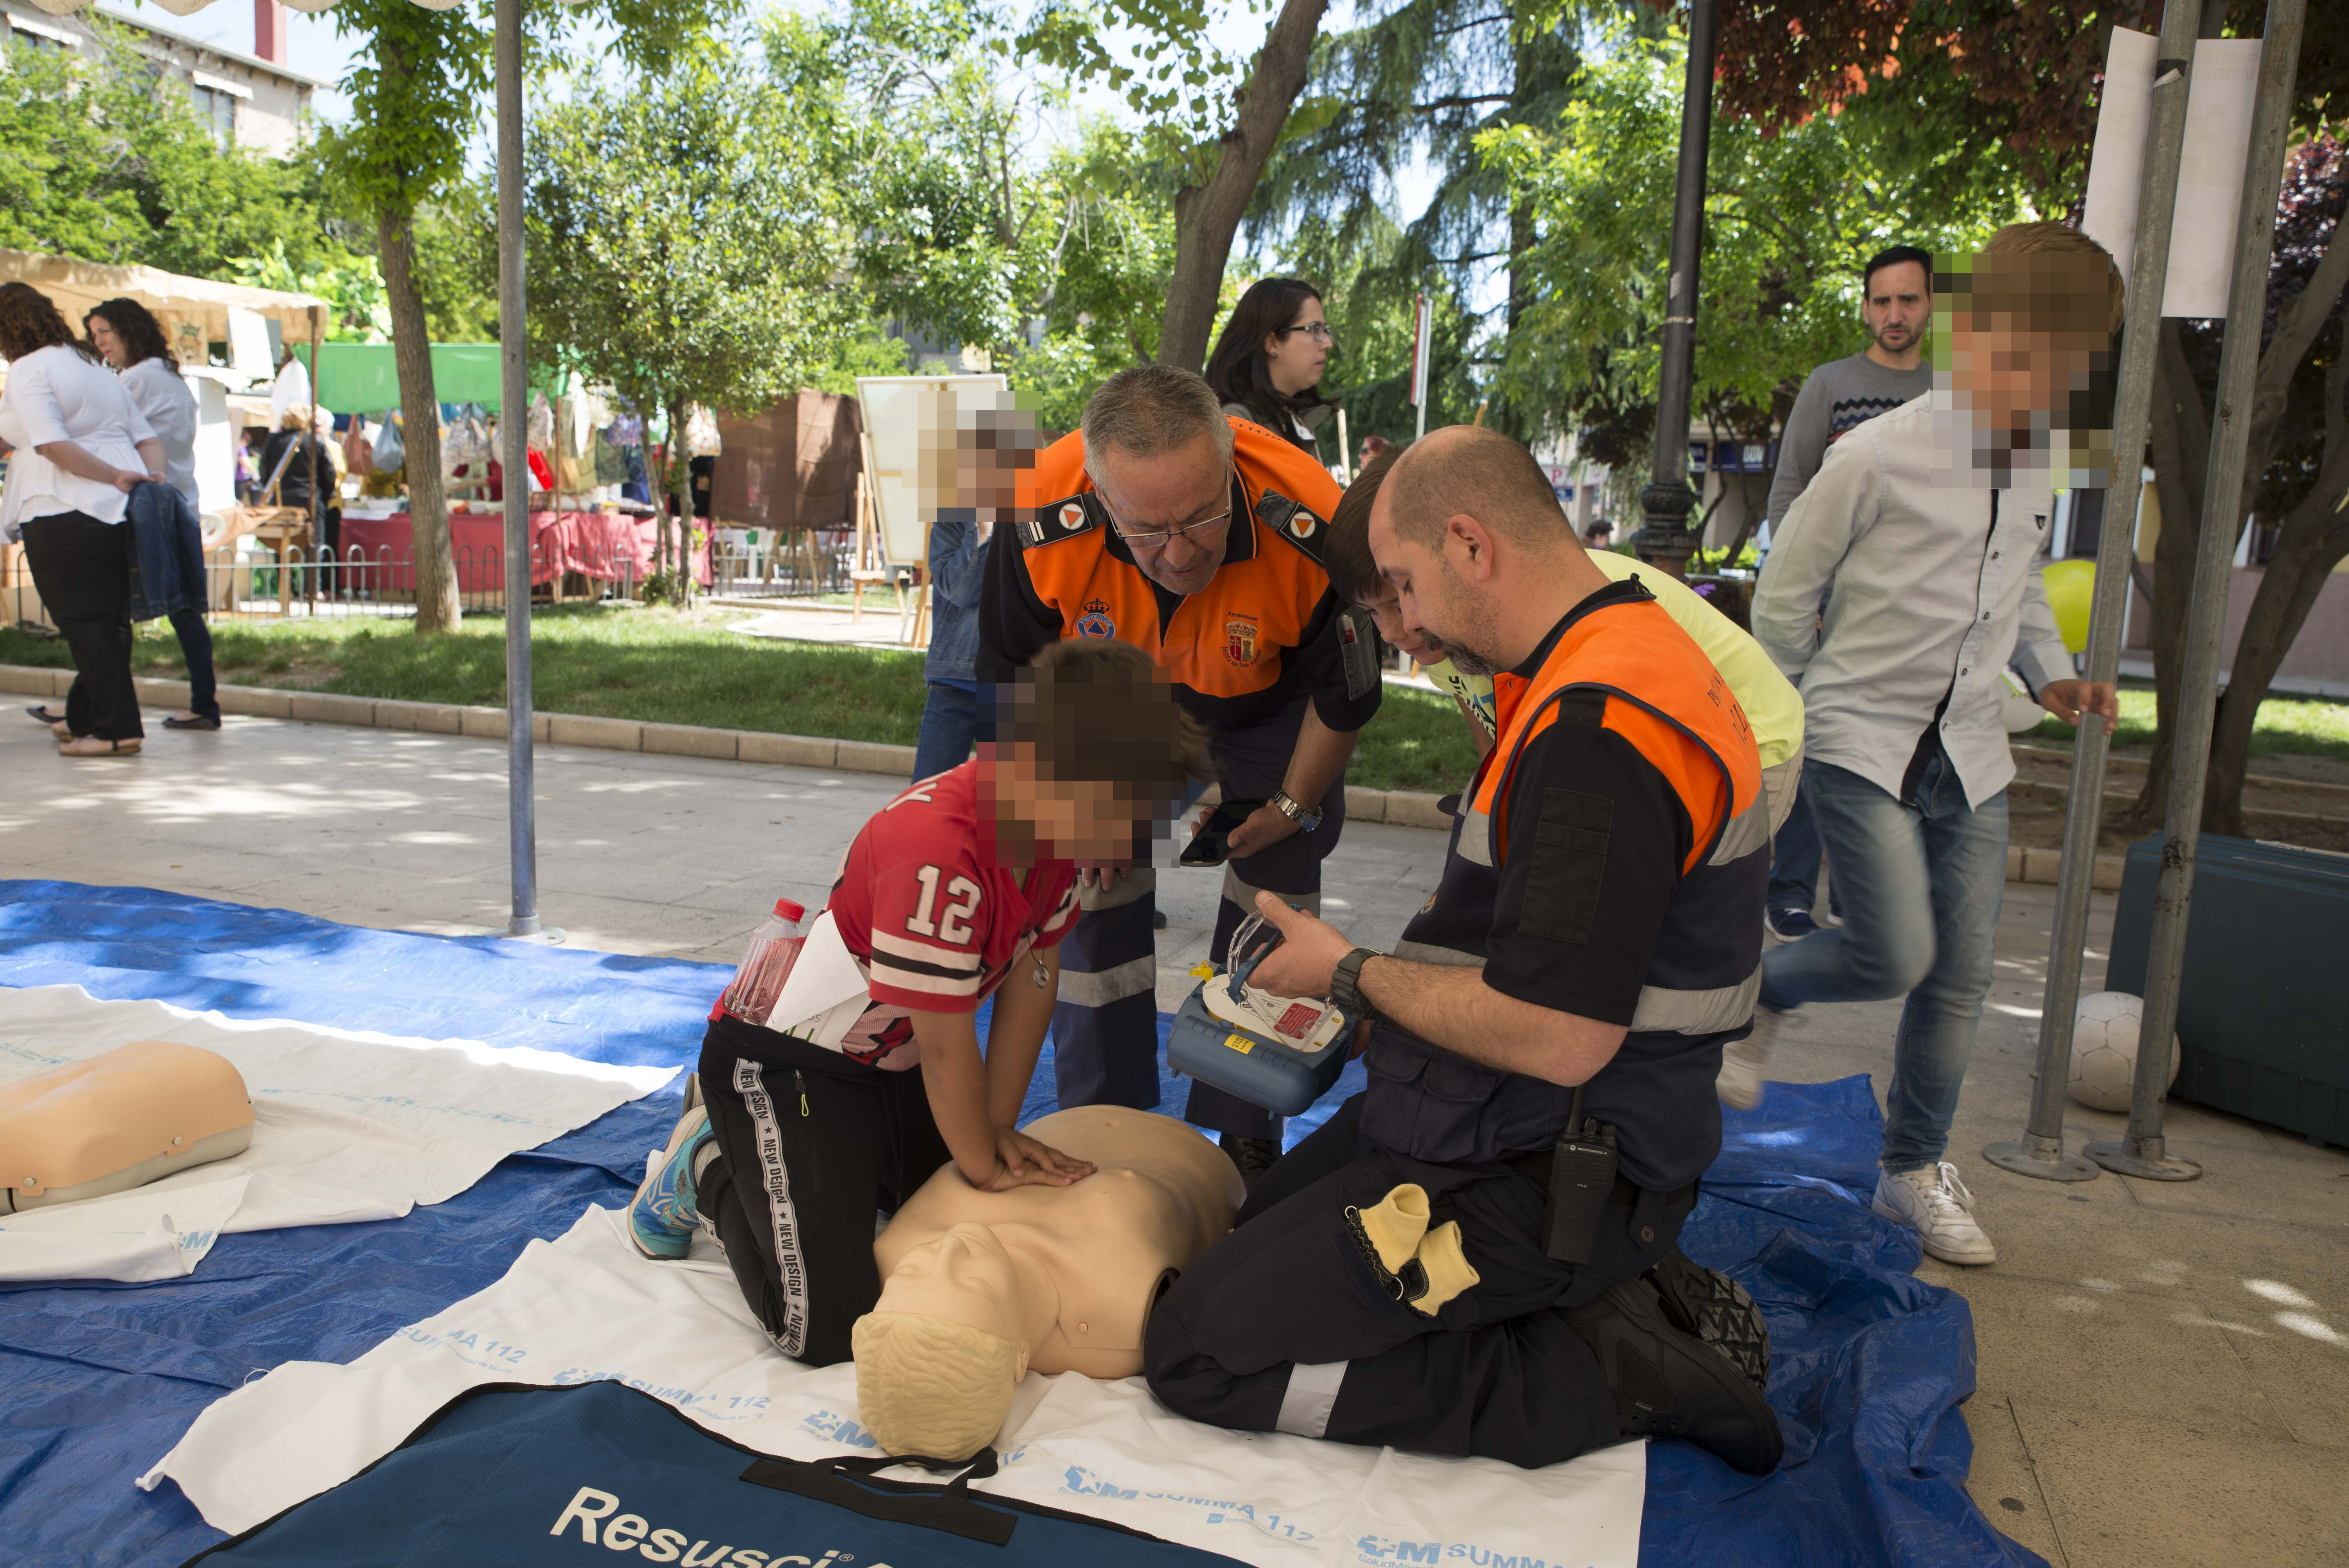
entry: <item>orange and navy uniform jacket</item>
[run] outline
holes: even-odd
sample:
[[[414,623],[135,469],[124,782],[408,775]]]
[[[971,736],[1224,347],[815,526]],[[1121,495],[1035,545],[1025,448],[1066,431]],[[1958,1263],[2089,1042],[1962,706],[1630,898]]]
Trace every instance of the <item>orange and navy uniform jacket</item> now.
[[[1617,1128],[1621,1174],[1646,1190],[1667,1193],[1695,1179],[1719,1153],[1721,1125],[1715,1086],[1724,1044],[1748,1031],[1757,989],[1771,844],[1757,747],[1737,698],[1698,645],[1635,578],[1598,591],[1576,605],[1523,665],[1495,677],[1500,733],[1462,804],[1436,892],[1406,927],[1393,956],[1421,963],[1481,965],[1485,985],[1519,1000],[1627,1027],[1615,1057],[1588,1080],[1584,1115]],[[1370,1082],[1360,1125],[1364,1138],[1431,1164],[1465,1164],[1550,1147],[1568,1120],[1573,1090],[1540,1079],[1495,1071],[1380,1023],[1364,1058]]]
[[[1378,709],[1381,688],[1376,637],[1369,619],[1333,593],[1319,553],[1340,489],[1311,455],[1252,423],[1233,418],[1235,473],[1226,558],[1206,588],[1185,597],[1169,593],[1141,573],[1085,474],[1082,433],[1074,431],[1040,453],[1036,469],[1022,476],[1020,517],[994,533],[981,598],[976,676],[982,684],[1006,682],[1050,643],[1071,637],[1116,638],[1143,648],[1167,674],[1185,707],[1213,731],[1237,728],[1267,719],[1306,692],[1325,726],[1340,733],[1357,731]]]

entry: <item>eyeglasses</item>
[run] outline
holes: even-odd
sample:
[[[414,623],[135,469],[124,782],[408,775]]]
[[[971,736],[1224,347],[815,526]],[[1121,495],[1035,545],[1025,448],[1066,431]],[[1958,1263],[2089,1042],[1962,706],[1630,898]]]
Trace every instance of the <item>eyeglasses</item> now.
[[[1294,334],[1302,333],[1317,342],[1327,345],[1334,350],[1337,345],[1337,337],[1326,321],[1318,321],[1299,325],[1294,325],[1279,329],[1278,335],[1285,336]]]
[[[1119,539],[1135,550],[1161,550],[1177,537],[1188,538],[1227,522],[1232,515],[1228,507],[1226,511],[1203,521],[1178,529],[1136,532],[1129,531],[1112,516],[1112,524]]]

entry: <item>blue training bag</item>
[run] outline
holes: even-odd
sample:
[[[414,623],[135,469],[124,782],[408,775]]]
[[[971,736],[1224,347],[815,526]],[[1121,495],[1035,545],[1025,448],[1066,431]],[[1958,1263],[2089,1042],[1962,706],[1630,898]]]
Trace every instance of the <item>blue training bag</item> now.
[[[662,1401],[611,1381],[555,1387],[503,1384],[472,1388],[440,1409],[401,1446],[357,1477],[191,1559],[242,1568],[550,1568],[636,1562],[704,1568],[1086,1568],[1110,1561],[1148,1568],[1206,1568],[1236,1561],[1061,1511],[968,1491],[968,1480],[993,1473],[994,1453],[984,1451],[945,1485],[876,1480],[869,1471],[900,1462],[871,1455],[810,1462],[763,1457],[701,1429]]]

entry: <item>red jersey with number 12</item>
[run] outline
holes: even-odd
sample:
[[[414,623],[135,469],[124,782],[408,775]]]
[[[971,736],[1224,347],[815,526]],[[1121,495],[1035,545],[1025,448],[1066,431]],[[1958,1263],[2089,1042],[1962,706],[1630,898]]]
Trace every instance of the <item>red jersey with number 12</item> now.
[[[866,973],[872,1004],[839,1047],[852,1059],[897,1071],[917,1065],[919,1050],[912,1036],[909,1012],[970,1013],[1005,980],[1026,985],[1035,970],[1034,954],[1059,944],[1077,920],[1076,867],[1065,860],[1041,860],[1024,872],[993,864],[981,829],[975,760],[914,785],[870,820],[848,849],[827,905],[845,945]]]

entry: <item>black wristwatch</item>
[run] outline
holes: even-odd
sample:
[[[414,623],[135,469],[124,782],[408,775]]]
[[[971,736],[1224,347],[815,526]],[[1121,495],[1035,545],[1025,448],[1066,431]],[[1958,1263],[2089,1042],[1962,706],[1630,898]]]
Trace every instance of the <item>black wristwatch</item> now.
[[[1360,990],[1360,975],[1364,965],[1371,958],[1385,955],[1372,949],[1356,946],[1336,965],[1329,995],[1353,1021],[1360,1022],[1379,1017],[1377,1010]]]

